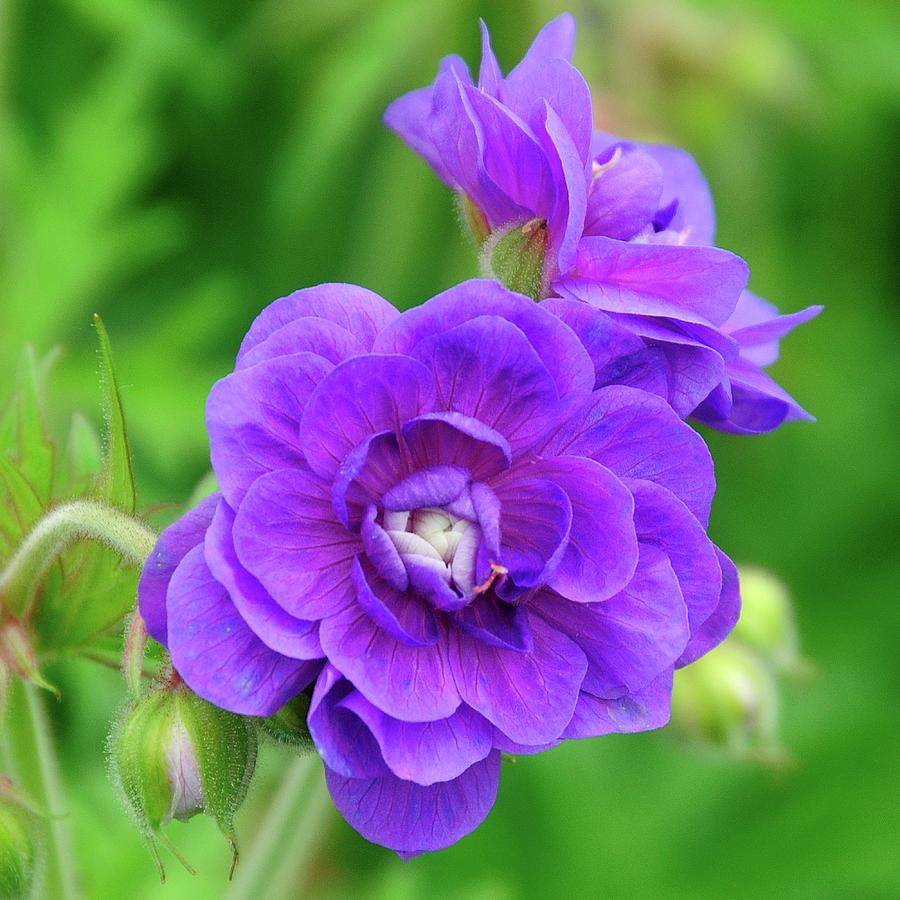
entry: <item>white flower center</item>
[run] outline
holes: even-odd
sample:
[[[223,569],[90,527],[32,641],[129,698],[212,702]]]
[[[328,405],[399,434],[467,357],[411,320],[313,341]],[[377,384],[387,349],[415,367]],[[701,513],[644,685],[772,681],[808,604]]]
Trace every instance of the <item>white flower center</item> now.
[[[436,508],[423,508],[411,511],[386,511],[384,515],[384,526],[402,559],[428,566],[436,571],[449,583],[453,583],[465,593],[472,589],[474,576],[475,557],[481,530],[471,522]]]

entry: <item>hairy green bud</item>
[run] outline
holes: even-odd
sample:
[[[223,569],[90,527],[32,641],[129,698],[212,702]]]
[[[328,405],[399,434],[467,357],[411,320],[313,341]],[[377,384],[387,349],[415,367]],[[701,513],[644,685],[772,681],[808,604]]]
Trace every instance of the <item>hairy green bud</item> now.
[[[185,821],[201,812],[212,817],[231,845],[233,852],[232,871],[237,859],[234,818],[245,797],[255,767],[257,744],[255,729],[249,720],[209,704],[181,684],[164,686],[126,708],[110,737],[111,762],[114,779],[120,787],[127,806],[147,838],[164,878],[156,842],[161,841],[190,869],[163,833],[162,828],[174,818]]]
[[[494,231],[484,243],[481,256],[482,275],[496,279],[510,290],[526,295],[537,301],[547,294],[547,280],[544,266],[548,236],[546,220],[537,218],[526,223]]]

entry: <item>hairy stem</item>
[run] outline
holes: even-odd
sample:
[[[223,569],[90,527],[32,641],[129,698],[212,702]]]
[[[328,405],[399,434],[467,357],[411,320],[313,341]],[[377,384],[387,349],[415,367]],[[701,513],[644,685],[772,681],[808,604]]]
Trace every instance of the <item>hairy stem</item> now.
[[[15,614],[21,614],[27,610],[34,595],[56,558],[71,545],[81,540],[95,540],[108,546],[118,552],[126,563],[141,565],[151,553],[156,539],[154,533],[137,519],[103,503],[91,500],[75,500],[54,508],[39,520],[11,558],[0,575],[0,606]]]
[[[256,839],[237,867],[235,878],[225,896],[225,900],[255,900],[260,897],[276,900],[298,897],[307,878],[304,871],[322,830],[322,824],[330,807],[324,785],[318,753],[310,753],[293,761],[277,788],[277,795],[268,813],[260,824]]]

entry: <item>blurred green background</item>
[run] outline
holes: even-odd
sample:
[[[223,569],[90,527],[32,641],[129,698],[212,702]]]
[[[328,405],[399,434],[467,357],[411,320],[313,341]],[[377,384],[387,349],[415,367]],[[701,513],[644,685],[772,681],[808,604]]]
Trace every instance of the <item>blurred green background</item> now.
[[[711,437],[719,479],[713,536],[737,561],[751,561],[778,572],[795,595],[802,645],[817,673],[784,691],[782,738],[797,765],[779,772],[682,747],[666,734],[619,736],[568,745],[506,767],[498,803],[484,827],[449,851],[404,863],[359,838],[333,814],[304,839],[315,843],[311,878],[285,896],[408,898],[702,897],[879,898],[900,897],[900,589],[898,535],[897,141],[900,136],[900,33],[896,6],[888,2],[599,0],[568,4],[581,25],[576,60],[594,87],[597,123],[608,130],[681,144],[696,154],[713,187],[719,214],[719,242],[750,261],[753,288],[788,311],[823,302],[827,312],[787,341],[774,373],[820,420],[757,438]],[[476,272],[447,193],[422,163],[381,126],[381,111],[395,95],[430,81],[441,56],[455,50],[477,65],[479,14],[488,21],[503,66],[516,62],[540,24],[566,7],[552,2],[425,3],[408,0],[6,0],[0,9],[0,382],[9,387],[21,345],[65,349],[49,388],[60,429],[74,407],[100,418],[91,312],[102,313],[113,341],[143,504],[182,503],[208,466],[202,407],[210,385],[229,370],[241,335],[264,304],[296,288],[328,280],[361,282],[405,308]],[[165,888],[105,780],[103,743],[109,717],[125,696],[117,674],[73,662],[57,674],[67,693],[56,713],[87,895],[92,898],[220,897],[226,883],[228,851],[210,823],[175,824],[170,833],[201,872],[193,880],[173,865]],[[243,843],[250,846],[286,761],[270,748],[257,786],[239,822]]]

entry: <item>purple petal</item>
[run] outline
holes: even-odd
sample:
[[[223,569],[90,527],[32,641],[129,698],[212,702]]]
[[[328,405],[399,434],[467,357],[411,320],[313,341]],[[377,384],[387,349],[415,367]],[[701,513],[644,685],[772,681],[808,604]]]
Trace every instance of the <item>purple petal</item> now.
[[[357,778],[381,777],[389,773],[376,740],[365,723],[344,701],[355,693],[352,687],[333,666],[327,664],[317,679],[307,719],[310,734],[326,766],[346,777]]]
[[[597,308],[612,312],[671,318],[677,321],[717,325],[726,321],[734,309],[740,294],[746,285],[749,271],[745,262],[727,251],[716,248],[623,242],[604,237],[586,237],[579,243],[577,272],[555,281],[553,287],[562,296],[582,300]]]
[[[703,438],[678,418],[668,405],[658,397],[629,387],[611,386],[600,390],[556,432],[542,451],[544,456],[567,454],[594,458],[620,477],[642,478],[666,487],[685,504],[704,526],[708,523],[709,512],[715,488],[712,459]]]
[[[734,329],[728,329],[731,319],[725,326],[741,348],[741,355],[750,362],[760,366],[768,366],[778,358],[778,341],[795,328],[817,316],[825,308],[820,305],[814,305],[792,314],[777,316],[766,321]]]
[[[282,356],[306,352],[317,354],[335,365],[346,359],[366,352],[366,347],[361,339],[342,326],[323,318],[311,316],[303,316],[292,321],[277,330],[243,354],[236,365],[236,369],[244,369],[264,361]]]
[[[773,430],[786,421],[797,420],[813,420],[812,416],[808,413],[772,379],[755,365],[744,360],[729,362],[728,371],[730,382],[731,403],[724,411],[720,406],[705,402],[692,413],[693,418],[720,430],[740,434],[757,434]]]
[[[638,561],[638,549],[633,520],[633,502],[630,492],[610,470],[591,459],[572,456],[559,456],[530,463],[526,470],[531,477],[553,481],[567,493],[573,509],[568,544],[564,555],[549,578],[548,585],[569,599],[578,602],[595,602],[604,600],[623,589],[633,575]]]
[[[644,341],[629,329],[621,325],[609,315],[577,300],[553,297],[542,302],[541,307],[548,310],[558,317],[575,332],[593,362],[595,374],[594,387],[599,387],[618,380],[621,370],[621,359],[646,349]]]
[[[172,577],[167,598],[169,621],[169,647],[174,667],[192,690],[213,704],[239,714],[261,716],[271,715],[306,687],[318,673],[322,662],[294,660],[268,648],[250,629],[237,611],[227,592],[212,576],[205,562],[203,547],[198,545],[186,555]]]
[[[556,253],[555,264],[548,270],[551,278],[558,272],[567,272],[576,265],[578,245],[583,232],[587,201],[587,182],[585,174],[586,148],[584,153],[580,152],[573,139],[555,111],[544,100],[532,118],[532,125],[544,151],[555,182],[555,200],[547,219],[550,236],[550,246]]]
[[[482,643],[460,629],[451,631],[449,655],[452,673],[463,701],[483,715],[512,740],[524,744],[546,743],[559,737],[571,717],[587,667],[587,660],[578,645],[538,618],[528,617],[535,645],[530,652],[503,649]]]
[[[555,482],[531,477],[530,466],[523,469],[524,477],[509,478],[497,484],[496,493],[501,505],[501,531],[502,535],[501,562],[509,570],[509,579],[519,588],[531,588],[543,584],[556,570],[567,551],[573,520],[573,504],[565,490]]]
[[[445,71],[435,81],[431,112],[426,122],[426,127],[440,160],[440,169],[451,184],[460,188],[494,226],[515,221],[523,222],[534,216],[529,208],[517,204],[489,173],[484,160],[486,140],[481,119],[472,108],[471,96],[483,96],[452,71]]]
[[[414,152],[423,157],[435,172],[448,186],[455,187],[456,183],[443,164],[439,150],[435,145],[428,127],[428,118],[431,112],[434,99],[434,87],[430,86],[406,93],[389,105],[384,115],[384,121],[387,127],[396,132]],[[440,72],[455,69],[459,77],[464,80],[471,80],[465,62],[457,56],[451,55],[441,61]]]
[[[409,310],[379,337],[375,348],[376,352],[391,352],[411,354],[415,346],[422,341],[480,316],[493,315],[506,319],[523,332],[553,377],[560,398],[586,396],[593,388],[594,376],[590,358],[576,335],[554,315],[528,298],[510,292],[494,281],[469,280],[434,297],[421,306]]]
[[[515,452],[530,445],[549,429],[558,416],[558,398],[553,379],[522,332],[514,325],[496,316],[482,316],[418,343],[411,353],[433,372],[438,395],[437,404],[441,409],[454,411],[475,418],[504,436]]]
[[[713,203],[708,184],[695,160],[684,150],[664,145],[644,144],[641,148],[656,160],[663,172],[664,185],[659,207],[664,208],[677,199],[677,209],[668,229],[681,233],[683,242],[691,245],[712,246],[715,235],[715,217]]]
[[[433,722],[415,723],[405,722],[392,718],[370,703],[357,690],[342,700],[342,705],[356,714],[368,726],[378,743],[385,762],[396,777],[425,786],[454,779],[475,763],[485,758],[492,749],[493,727],[482,716],[463,704],[450,717]]]
[[[403,479],[385,492],[382,501],[384,509],[394,511],[413,510],[432,507],[442,507],[456,499],[468,487],[469,475],[465,470],[455,466],[438,465],[420,469]]]
[[[631,733],[650,730],[662,727],[668,723],[670,715],[672,680],[672,670],[670,669],[645,688],[632,694],[627,694],[615,699],[603,699],[585,692],[581,693],[573,716],[564,736],[568,739],[595,737],[611,733]]]
[[[665,554],[653,547],[642,543],[640,563],[633,579],[623,591],[599,604],[574,604],[553,593],[543,591],[531,600],[531,607],[553,627],[570,637],[585,652],[589,666],[581,689],[600,696],[615,696],[640,690],[672,666],[686,646],[690,636],[687,614],[675,574]]]
[[[434,387],[430,373],[422,364],[406,356],[368,355],[349,360],[338,366],[320,382],[307,403],[300,424],[300,444],[310,466],[317,474],[330,478],[334,476],[346,456],[368,437],[382,431],[399,432],[404,422],[420,414],[432,411],[434,399]]]
[[[479,89],[494,97],[499,98],[500,90],[503,79],[502,73],[491,45],[490,36],[486,23],[482,19],[480,23],[482,42],[482,55],[479,73],[478,84]]]
[[[295,470],[285,470],[264,476],[254,483],[237,513],[233,531],[237,557],[282,607],[299,618],[316,620],[335,613],[347,605],[352,597],[349,581],[351,562],[362,549],[360,538],[347,531],[334,517],[328,484],[311,473]]]
[[[318,624],[293,617],[274,601],[257,580],[240,564],[234,551],[233,532],[235,514],[223,499],[219,504],[205,538],[204,547],[205,560],[213,576],[227,591],[237,611],[254,633],[270,648],[286,656],[299,659],[317,659],[323,656],[318,637]]]
[[[377,510],[373,504],[366,509],[361,528],[361,537],[366,556],[378,575],[396,590],[403,592],[408,588],[408,578],[405,567],[394,543],[383,527],[376,522]]]
[[[205,533],[212,519],[221,495],[216,493],[203,499],[194,507],[165,529],[160,535],[142,570],[137,591],[139,611],[149,635],[163,645],[167,647],[167,626],[166,595],[172,574],[189,551],[203,542]]]
[[[357,558],[353,563],[352,576],[358,604],[379,627],[401,642],[410,646],[422,647],[434,645],[438,639],[438,632],[434,615],[427,605],[418,598],[395,589]]]
[[[740,615],[741,601],[737,569],[729,558],[720,550],[716,548],[718,559],[722,574],[722,586],[719,601],[715,610],[692,637],[675,666],[682,667],[696,660],[723,641],[732,630]]]
[[[688,613],[691,633],[695,633],[717,607],[722,586],[722,576],[714,546],[707,536],[704,528],[683,503],[664,487],[644,480],[626,479],[626,484],[635,498],[635,524],[639,541],[657,547],[666,554],[677,577]]]
[[[608,148],[595,162],[600,171],[594,177],[588,201],[584,231],[585,235],[603,236],[627,241],[651,221],[658,209],[663,187],[663,173],[657,162],[635,144],[623,142]]]
[[[525,606],[506,603],[491,595],[478,596],[454,617],[454,624],[463,630],[480,642],[503,649],[518,651],[532,652],[534,645]]]
[[[369,349],[378,333],[399,316],[398,310],[380,296],[361,287],[349,284],[331,283],[303,289],[276,300],[263,310],[251,326],[241,345],[237,358],[239,363],[244,355],[282,327],[301,317],[320,317],[341,326],[361,341],[365,349]]]
[[[434,721],[451,715],[461,702],[446,660],[446,638],[441,628],[437,644],[427,647],[416,647],[406,644],[379,627],[362,610],[350,608],[323,621],[320,627],[320,640],[327,656],[368,700],[392,717],[407,721]]]
[[[212,464],[224,496],[233,508],[237,508],[252,483],[261,475],[284,468],[307,468],[298,433],[303,411],[316,386],[334,367],[325,358],[312,353],[299,353],[265,361],[249,368],[234,372],[213,385],[206,406],[206,424],[209,432]]]
[[[456,779],[425,786],[390,775],[376,779],[347,779],[326,767],[326,780],[335,805],[350,825],[368,840],[406,855],[439,850],[456,842],[480,825],[493,805],[499,783],[500,753],[495,750],[483,760],[474,764]]]
[[[496,474],[508,468],[512,458],[512,451],[507,440],[500,434],[477,419],[455,412],[439,412],[424,415],[410,421],[403,426],[402,435],[416,467],[443,465],[460,467],[468,471],[472,479],[480,480]]]
[[[568,13],[563,13],[545,25],[538,33],[522,60],[510,73],[510,78],[526,78],[539,69],[541,64],[548,59],[558,58],[571,61],[574,48],[576,25],[574,17]]]
[[[497,210],[483,209],[491,225],[496,227],[514,224],[516,220],[509,215],[517,209],[525,211],[525,217],[519,217],[520,224],[536,216],[549,218],[553,210],[556,190],[554,175],[544,150],[523,120],[514,114],[500,102],[470,86],[463,86],[464,101],[482,138],[480,157],[486,175],[500,190],[507,199],[504,209]],[[472,197],[478,207],[482,208],[477,198]]]
[[[394,431],[382,431],[367,437],[343,459],[332,484],[332,504],[336,515],[345,527],[355,530],[362,524],[362,509],[371,504],[380,504],[383,493],[399,479],[409,468],[402,456],[398,437]]]
[[[583,180],[585,167],[590,151],[593,116],[590,89],[580,72],[565,59],[554,58],[545,60],[529,72],[513,71],[503,84],[501,100],[521,119],[533,123],[534,108],[545,101],[554,113],[570,140],[577,159]]]

